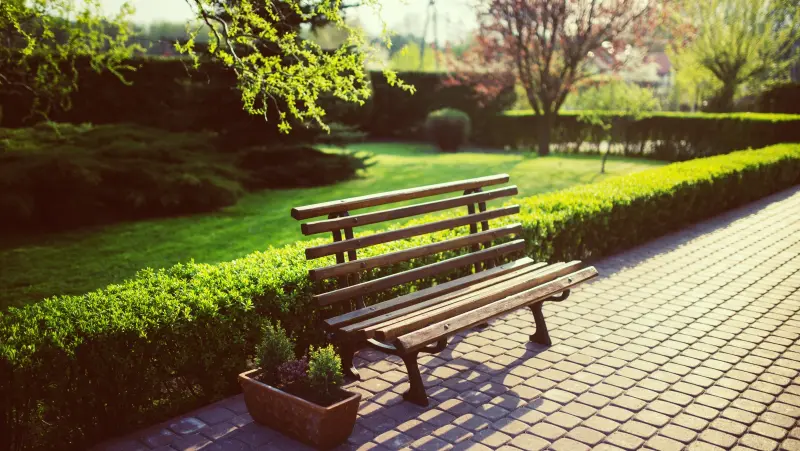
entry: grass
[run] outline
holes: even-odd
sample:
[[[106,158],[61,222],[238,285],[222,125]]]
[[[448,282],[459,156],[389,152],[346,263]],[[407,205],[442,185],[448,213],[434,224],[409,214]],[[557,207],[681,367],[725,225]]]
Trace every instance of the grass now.
[[[471,153],[439,154],[426,144],[380,143],[365,143],[352,146],[354,150],[374,153],[374,165],[359,178],[332,186],[306,189],[269,190],[246,195],[238,204],[215,213],[135,222],[49,235],[0,238],[0,310],[10,306],[19,306],[58,294],[80,294],[130,277],[144,267],[160,268],[191,259],[209,263],[231,260],[256,250],[286,244],[303,238],[299,231],[299,223],[289,216],[291,207],[324,201],[415,186],[508,172],[522,197],[562,189],[575,185],[595,182],[610,176],[625,174],[664,164],[656,161],[610,157],[603,175],[599,174],[600,156],[553,156],[540,158],[498,153]]]

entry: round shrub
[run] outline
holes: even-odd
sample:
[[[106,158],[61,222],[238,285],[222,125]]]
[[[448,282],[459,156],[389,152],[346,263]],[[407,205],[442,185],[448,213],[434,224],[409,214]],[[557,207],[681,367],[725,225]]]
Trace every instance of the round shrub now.
[[[440,150],[445,151],[455,151],[467,142],[470,133],[471,123],[469,116],[464,112],[456,109],[448,108],[438,110],[434,111],[429,114],[426,121],[426,128],[430,137]]]

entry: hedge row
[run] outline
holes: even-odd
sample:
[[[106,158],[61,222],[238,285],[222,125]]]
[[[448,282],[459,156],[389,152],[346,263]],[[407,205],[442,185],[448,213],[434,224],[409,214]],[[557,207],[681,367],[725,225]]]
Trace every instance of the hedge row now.
[[[275,124],[277,120],[276,109],[269,110],[272,116],[267,123],[262,116],[252,116],[243,111],[241,97],[235,88],[236,80],[234,72],[218,64],[204,63],[196,70],[189,67],[186,61],[175,58],[139,58],[129,62],[138,70],[124,75],[130,84],[124,84],[114,75],[108,72],[97,73],[84,63],[79,63],[79,88],[72,96],[72,108],[66,111],[56,110],[49,115],[51,119],[58,122],[103,124],[116,123],[131,123],[175,131],[195,131],[208,130],[220,133],[221,142],[231,146],[283,143],[316,142],[326,135],[318,129],[295,126],[291,135],[280,134]],[[369,81],[373,90],[373,96],[363,107],[331,98],[322,99],[321,104],[327,109],[326,122],[355,126],[374,137],[383,138],[406,136],[420,127],[429,112],[445,107],[454,107],[468,112],[473,118],[494,116],[509,108],[517,99],[512,86],[492,100],[487,100],[470,86],[447,86],[448,74],[438,73],[401,72],[397,76],[416,87],[414,95],[389,85],[381,72],[369,72]],[[6,92],[0,85],[0,105],[4,106],[0,125],[7,127],[31,125],[30,119],[26,121],[33,98],[25,92]]]
[[[263,324],[268,320],[279,320],[299,338],[299,348],[322,340],[318,319],[333,312],[317,310],[311,302],[312,286],[306,276],[309,266],[302,254],[309,241],[254,253],[237,260],[216,265],[188,263],[157,271],[143,269],[134,279],[83,295],[52,298],[0,315],[0,430],[0,450],[39,449],[75,449],[142,424],[156,421],[237,391],[235,375],[247,366]],[[584,259],[610,254],[800,182],[800,145],[790,144],[680,163],[559,192],[515,200],[523,206],[521,215],[528,255],[538,260]],[[467,233],[464,227],[459,229],[367,249],[366,256]],[[369,277],[379,277],[390,269],[370,273]],[[430,280],[417,283],[417,288],[434,283]],[[408,291],[411,287],[399,287],[394,294]],[[423,261],[414,261],[401,266],[419,265]]]
[[[680,161],[721,154],[748,147],[759,147],[788,142],[800,142],[800,115],[747,113],[716,114],[698,113],[654,113],[635,119],[620,113],[601,113],[608,118],[607,122],[613,125],[611,138],[614,143],[620,144],[625,155],[649,157],[667,161]],[[492,118],[484,133],[475,138],[483,144],[491,146],[533,147],[537,144],[536,135],[540,118],[524,111],[509,113]],[[581,120],[579,112],[565,112],[558,116],[552,134],[552,142],[560,150],[578,149],[584,143],[597,148],[599,143],[608,139],[608,134],[600,127]]]

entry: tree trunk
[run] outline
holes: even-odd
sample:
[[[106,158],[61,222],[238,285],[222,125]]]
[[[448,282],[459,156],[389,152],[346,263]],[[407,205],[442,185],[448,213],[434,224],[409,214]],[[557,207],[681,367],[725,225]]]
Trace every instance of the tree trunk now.
[[[545,156],[549,155],[550,147],[551,134],[555,119],[554,115],[545,111],[539,119],[539,125],[537,133],[538,143],[538,156]]]
[[[723,86],[711,102],[710,109],[714,112],[729,112],[733,111],[734,103],[734,98],[737,85],[733,82],[724,82]]]

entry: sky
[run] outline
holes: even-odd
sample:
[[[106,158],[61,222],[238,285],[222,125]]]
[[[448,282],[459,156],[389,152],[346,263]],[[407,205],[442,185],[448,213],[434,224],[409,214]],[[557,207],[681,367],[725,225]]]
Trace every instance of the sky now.
[[[382,10],[380,15],[391,30],[398,32],[410,32],[422,34],[429,0],[381,0]],[[470,7],[471,0],[437,0],[438,35],[440,41],[457,40],[473,27],[475,22],[474,14]],[[141,24],[146,24],[156,21],[183,21],[191,17],[191,10],[185,0],[129,0],[136,9],[134,21]],[[362,27],[370,34],[379,34],[382,29],[381,21],[372,8],[359,7],[355,14]],[[106,13],[116,12],[125,0],[100,0]],[[427,38],[432,41],[434,34],[434,28],[430,26]]]

